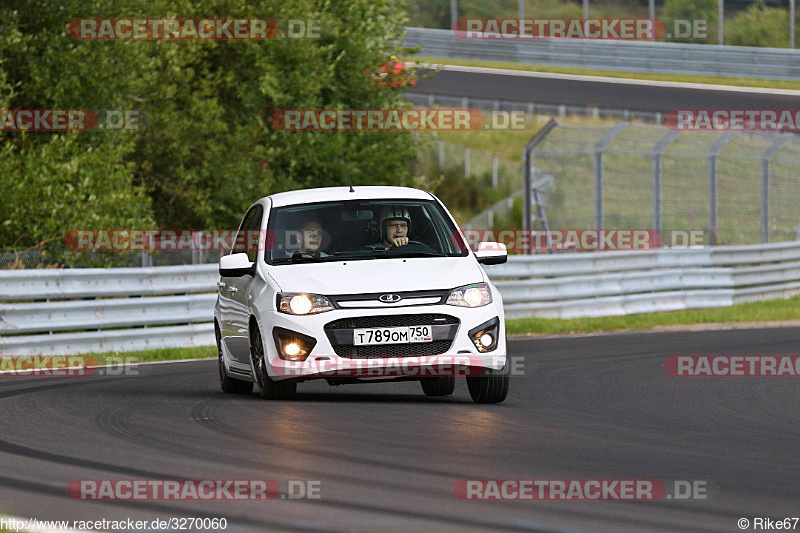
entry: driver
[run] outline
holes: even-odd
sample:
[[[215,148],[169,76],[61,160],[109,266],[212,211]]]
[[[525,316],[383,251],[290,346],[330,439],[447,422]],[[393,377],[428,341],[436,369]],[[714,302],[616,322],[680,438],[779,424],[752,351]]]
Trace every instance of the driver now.
[[[378,245],[387,248],[406,246],[409,242],[408,234],[411,226],[411,220],[409,212],[406,208],[400,207],[388,206],[381,210],[379,216],[379,224],[381,240]]]

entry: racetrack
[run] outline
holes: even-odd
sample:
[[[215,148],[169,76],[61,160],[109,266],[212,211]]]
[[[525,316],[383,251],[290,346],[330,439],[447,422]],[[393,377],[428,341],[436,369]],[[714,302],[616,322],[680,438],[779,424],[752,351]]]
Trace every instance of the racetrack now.
[[[511,355],[524,357],[525,376],[512,378],[508,400],[498,405],[473,405],[461,380],[452,398],[426,398],[416,382],[330,387],[323,382],[299,384],[297,402],[263,402],[256,393],[241,398],[219,391],[216,360],[141,366],[137,377],[0,377],[0,512],[26,518],[83,520],[167,518],[171,516],[226,517],[229,531],[300,530],[353,531],[471,531],[475,530],[566,531],[737,531],[738,518],[799,516],[798,452],[800,445],[799,378],[680,378],[667,376],[662,365],[669,355],[797,355],[800,328],[623,334],[511,340]],[[709,500],[637,502],[577,501],[459,501],[452,492],[456,480],[477,478],[705,480],[711,488]],[[275,479],[285,491],[288,480],[320,480],[321,500],[278,500],[263,502],[73,501],[65,493],[70,480],[83,479]]]
[[[577,76],[567,76],[539,73],[449,66],[437,73],[423,70],[419,73],[423,78],[408,91],[410,93],[503,100],[544,104],[593,107],[646,112],[664,112],[677,109],[797,109],[798,91],[707,86],[690,87],[679,84]]]

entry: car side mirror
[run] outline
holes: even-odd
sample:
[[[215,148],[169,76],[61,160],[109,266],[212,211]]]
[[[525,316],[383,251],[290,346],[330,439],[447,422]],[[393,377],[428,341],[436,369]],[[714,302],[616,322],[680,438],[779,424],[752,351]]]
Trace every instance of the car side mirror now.
[[[222,256],[219,263],[219,272],[222,277],[241,277],[247,275],[255,275],[255,262],[250,262],[248,255],[245,253],[234,253],[234,254]]]
[[[492,242],[480,242],[478,250],[475,254],[479,263],[486,265],[502,264],[507,262],[507,248],[505,244]]]

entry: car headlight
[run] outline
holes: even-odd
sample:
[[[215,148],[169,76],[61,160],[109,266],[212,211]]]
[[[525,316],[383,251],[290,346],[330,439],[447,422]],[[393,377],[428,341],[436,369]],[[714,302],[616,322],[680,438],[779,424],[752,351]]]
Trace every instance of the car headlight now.
[[[473,284],[453,289],[447,299],[446,304],[473,308],[487,305],[492,302],[492,296],[488,284],[483,283]]]
[[[325,296],[303,293],[277,293],[277,309],[281,312],[294,315],[306,315],[319,313],[329,311],[334,309],[333,305]]]

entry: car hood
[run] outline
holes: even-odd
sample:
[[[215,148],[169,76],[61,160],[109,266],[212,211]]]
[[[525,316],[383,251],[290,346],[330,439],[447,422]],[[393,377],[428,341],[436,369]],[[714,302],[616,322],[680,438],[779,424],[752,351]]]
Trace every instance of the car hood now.
[[[275,266],[269,269],[269,273],[283,292],[304,292],[328,295],[446,289],[485,281],[483,270],[473,257],[451,257],[449,258],[423,258],[355,260]]]

